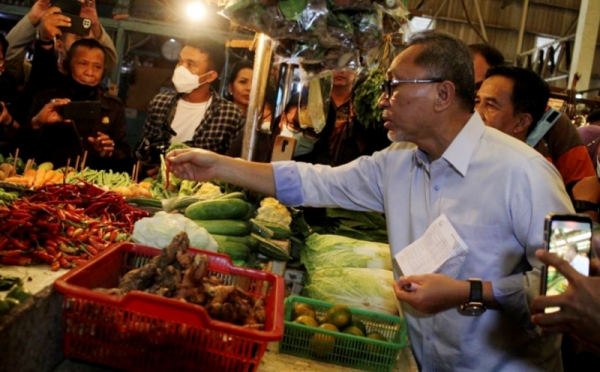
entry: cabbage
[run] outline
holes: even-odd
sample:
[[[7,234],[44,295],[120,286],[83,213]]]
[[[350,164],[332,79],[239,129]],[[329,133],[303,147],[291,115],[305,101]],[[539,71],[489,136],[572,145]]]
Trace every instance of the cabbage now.
[[[392,270],[392,263],[390,253],[390,249],[388,244],[364,241],[336,235],[326,235],[312,234],[305,240],[305,246],[301,251],[301,261],[305,266],[309,273],[315,270],[330,268],[341,268],[345,267],[364,268],[375,268],[388,270]]]
[[[212,236],[203,228],[198,226],[191,220],[180,214],[170,214],[163,211],[157,213],[152,217],[142,218],[135,223],[132,238],[133,241],[139,244],[164,249],[170,244],[174,236],[182,231],[186,232],[190,240],[190,246],[196,248],[216,252],[218,247],[216,242]]]
[[[309,285],[305,287],[306,294],[311,298],[334,304],[342,304],[375,312],[395,315],[399,315],[399,305],[393,289],[393,272],[386,270],[378,269],[350,268],[321,269],[312,273]]]

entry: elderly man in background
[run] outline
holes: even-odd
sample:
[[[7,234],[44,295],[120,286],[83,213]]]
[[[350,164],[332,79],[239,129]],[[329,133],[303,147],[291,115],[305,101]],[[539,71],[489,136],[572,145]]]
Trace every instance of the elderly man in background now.
[[[103,76],[105,55],[102,45],[94,39],[80,39],[73,44],[66,57],[65,66],[69,74],[65,85],[41,93],[36,96],[30,111],[30,118],[27,122],[27,140],[21,145],[27,158],[35,158],[37,162],[51,161],[57,166],[64,166],[69,158],[73,165],[76,157],[88,153],[86,164],[95,169],[102,169],[118,171],[129,171],[133,163],[130,154],[129,148],[125,141],[126,133],[126,124],[124,106],[118,97],[111,96],[104,91],[100,84]],[[64,107],[72,102],[97,101],[99,110],[97,116],[90,112],[88,116],[71,121],[63,117]]]

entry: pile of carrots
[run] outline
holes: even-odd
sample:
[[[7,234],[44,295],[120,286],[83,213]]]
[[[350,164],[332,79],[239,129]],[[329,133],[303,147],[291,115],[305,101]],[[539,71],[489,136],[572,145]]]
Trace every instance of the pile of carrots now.
[[[62,171],[58,171],[41,169],[36,170],[30,169],[25,172],[23,176],[17,176],[9,177],[4,180],[6,182],[27,186],[29,188],[33,187],[35,189],[45,186],[50,185],[62,183],[64,180],[65,175]]]

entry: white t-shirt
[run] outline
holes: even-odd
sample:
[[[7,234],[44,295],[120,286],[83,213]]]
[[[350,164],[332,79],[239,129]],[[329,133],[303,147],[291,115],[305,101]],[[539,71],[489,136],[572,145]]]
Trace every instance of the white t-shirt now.
[[[205,114],[208,107],[212,101],[212,96],[207,102],[197,103],[193,103],[180,99],[177,104],[176,111],[171,126],[173,130],[178,134],[171,138],[171,143],[190,141],[193,137],[196,129],[204,117]]]

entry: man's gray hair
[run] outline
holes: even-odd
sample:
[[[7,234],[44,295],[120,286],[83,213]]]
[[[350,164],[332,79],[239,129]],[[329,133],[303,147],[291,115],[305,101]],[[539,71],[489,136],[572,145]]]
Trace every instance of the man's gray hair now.
[[[423,50],[415,59],[415,64],[422,67],[431,74],[430,78],[439,78],[453,82],[456,88],[456,95],[465,108],[471,112],[474,110],[475,94],[474,69],[472,57],[467,45],[452,35],[444,32],[434,31],[424,31],[413,35],[409,41],[407,47],[419,45],[423,46]]]

